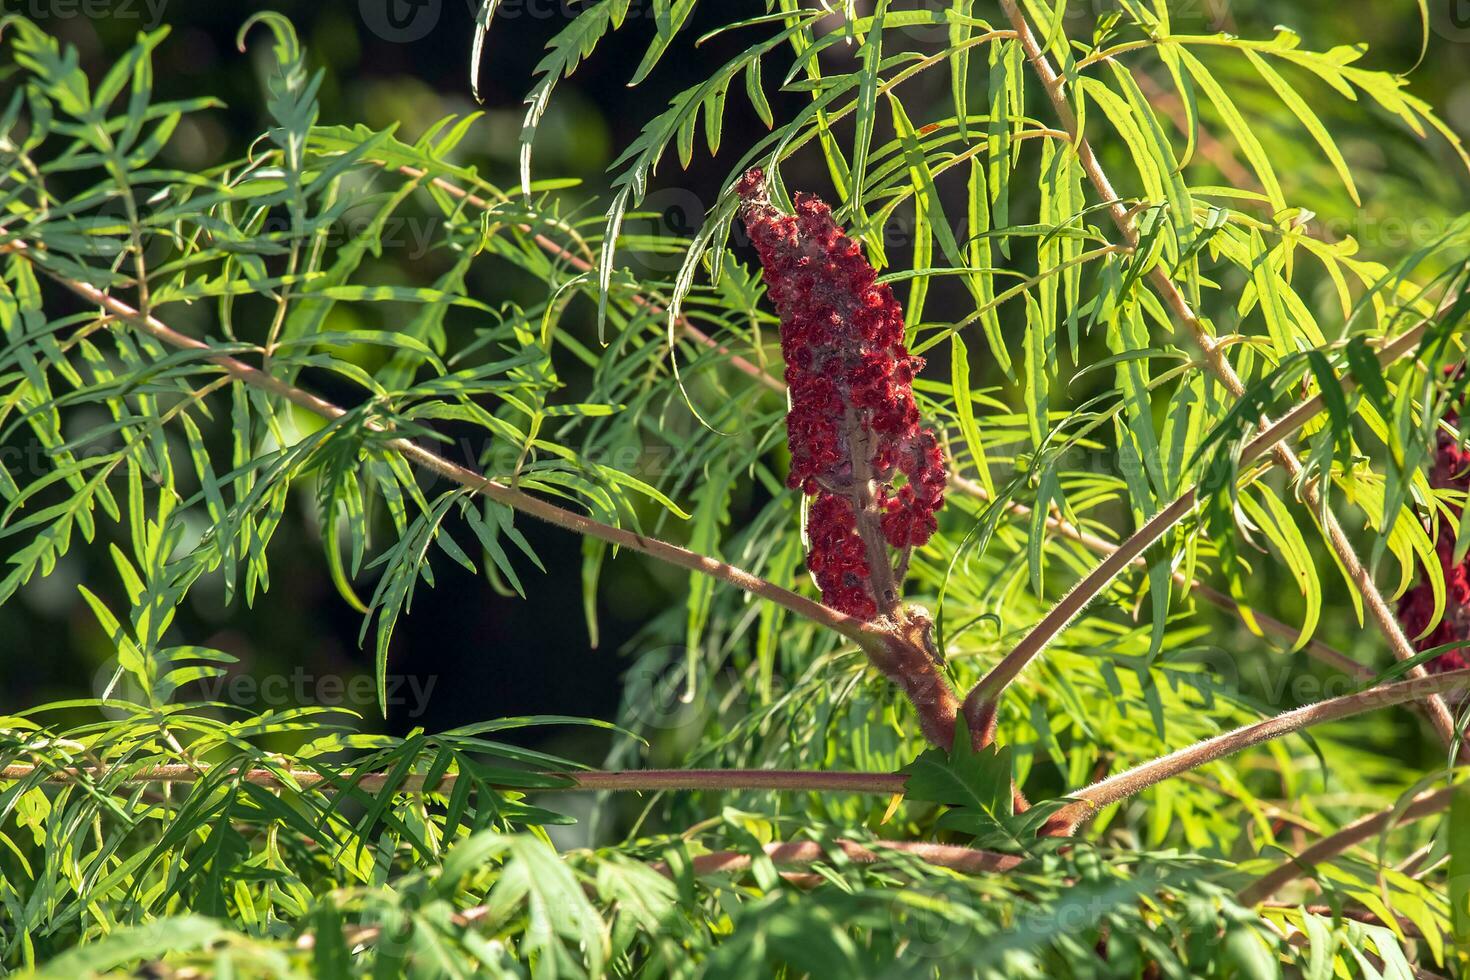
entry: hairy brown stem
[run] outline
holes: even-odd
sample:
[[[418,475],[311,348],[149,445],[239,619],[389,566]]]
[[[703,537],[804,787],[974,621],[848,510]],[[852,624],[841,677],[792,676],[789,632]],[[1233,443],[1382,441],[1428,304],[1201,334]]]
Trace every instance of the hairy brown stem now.
[[[600,791],[625,791],[634,792],[766,790],[788,792],[832,792],[889,795],[904,793],[907,776],[897,773],[745,769],[653,770],[542,772],[527,775],[563,779],[565,783],[530,788],[510,785],[493,787],[531,792]],[[285,788],[289,781],[304,789],[358,788],[366,792],[379,792],[389,783],[389,773],[371,773],[358,777],[336,775],[312,769],[278,770],[259,767],[242,772],[233,769],[230,773],[246,783],[269,788]],[[140,768],[127,774],[122,785],[146,783],[194,783],[214,770],[185,764],[171,764]],[[101,780],[116,770],[89,766],[45,770],[45,782],[60,783]],[[397,785],[402,792],[445,792],[452,789],[459,776],[447,773],[429,787],[421,775],[409,774]],[[39,768],[31,764],[13,764],[0,769],[0,781],[22,780],[33,776]]]
[[[900,632],[881,632],[863,642],[864,649],[872,663],[896,686],[901,689],[917,711],[925,737],[932,744],[948,751],[953,747],[960,704],[952,685],[928,652],[923,637],[915,634],[926,627],[920,624],[907,622],[899,626]]]
[[[1420,793],[1406,806],[1399,804],[1355,820],[1331,835],[1322,838],[1276,868],[1239,891],[1237,899],[1242,905],[1253,906],[1268,899],[1290,882],[1311,872],[1312,868],[1392,828],[1416,821],[1448,808],[1456,791],[1463,791],[1462,787],[1447,787]]]
[[[872,593],[880,615],[898,623],[901,619],[901,582],[896,580],[887,542],[881,526],[881,514],[876,503],[869,433],[860,421],[856,410],[849,404],[844,410],[842,436],[848,447],[852,469],[851,483],[842,490],[854,512],[855,529],[863,543],[869,568]]]
[[[1128,566],[1137,561],[1168,529],[1191,513],[1197,500],[1197,488],[1191,487],[1116,547],[1089,574],[1077,583],[967,695],[963,710],[977,740],[986,745],[993,737],[998,696],[1033,658],[1049,645],[1062,630]],[[1247,444],[1239,456],[1239,466],[1247,466],[1281,443],[1286,437],[1322,410],[1321,396],[1315,396],[1301,403]],[[1393,360],[1415,347],[1427,326],[1427,320],[1385,345],[1378,354],[1381,361]]]
[[[1198,743],[1100,781],[1072,795],[1074,802],[1060,809],[1052,820],[1052,829],[1070,832],[1106,806],[1127,799],[1160,782],[1267,741],[1311,727],[1370,711],[1402,704],[1470,685],[1470,668],[1376,686],[1366,690],[1299,708]]]
[[[514,509],[576,533],[594,537],[689,570],[700,572],[775,603],[858,642],[874,632],[860,621],[736,567],[673,544],[600,522],[541,500],[457,464],[409,440],[396,437],[385,442],[389,448],[435,474]],[[38,269],[88,302],[97,304],[118,319],[126,321],[165,344],[179,349],[210,352],[210,345],[174,330],[151,313],[146,315],[108,293],[50,269],[36,251],[17,241],[6,247],[27,257]],[[345,416],[346,410],[325,399],[284,382],[230,355],[206,353],[205,359],[239,381],[265,391],[331,421]]]
[[[781,792],[831,792],[888,795],[902,795],[908,778],[900,773],[746,769],[708,770],[650,770],[543,772],[532,775],[567,780],[562,784],[530,787],[504,786],[495,788],[540,792],[573,791],[639,792],[771,790]],[[303,788],[333,789],[354,787],[368,793],[379,792],[390,782],[388,773],[371,773],[354,778],[301,769],[282,771],[259,768],[232,773],[251,785],[284,788],[288,780]],[[913,670],[903,675],[910,683],[901,685],[915,703],[921,719],[931,719],[936,711],[948,718],[948,727],[931,730],[926,723],[925,733],[931,742],[948,750],[954,737],[957,702],[946,682],[930,687],[912,687],[912,678],[931,675],[933,671]],[[205,777],[211,770],[194,764],[172,764],[140,768],[128,774],[121,784],[163,783],[193,783]],[[45,782],[68,783],[103,778],[110,772],[104,767],[92,766],[45,770]],[[409,774],[398,785],[401,792],[449,791],[459,777],[454,774],[445,774],[428,787],[421,775]],[[0,781],[27,779],[39,770],[33,764],[14,764],[0,769]],[[1013,800],[1018,813],[1030,806],[1025,795],[1012,783]]]
[[[1137,559],[1170,528],[1193,510],[1197,492],[1192,488],[1158,513],[1070,589],[1066,594],[971,690],[964,702],[964,714],[978,743],[987,746],[994,738],[999,696],[1029,662],[1047,646],[1120,573]]]
[[[958,701],[950,685],[921,645],[914,645],[912,637],[887,625],[866,623],[729,564],[665,541],[639,534],[583,516],[537,498],[457,464],[407,439],[393,438],[385,444],[409,460],[476,493],[573,532],[600,539],[692,571],[702,573],[770,601],[855,641],[869,656],[873,663],[911,699],[925,736],[932,743],[946,749],[952,745]],[[102,290],[49,269],[33,249],[16,240],[5,248],[23,255],[38,269],[73,292],[168,345],[185,350],[210,351],[209,345],[176,331],[151,314],[146,315]],[[318,396],[291,385],[229,355],[207,354],[205,358],[241,382],[260,388],[327,419],[341,418],[346,410]]]
[[[1288,911],[1303,910],[1308,914],[1330,918],[1340,917],[1370,924],[1392,925],[1395,921],[1405,935],[1417,938],[1422,937],[1423,933],[1407,916],[1397,915],[1390,921],[1370,909],[1360,906],[1334,907],[1322,904],[1304,905],[1287,902],[1258,902],[1260,908]]]
[[[1045,518],[1046,526],[1063,537],[1075,541],[1104,558],[1118,550],[1117,544],[1076,526],[1053,512]],[[1311,637],[1303,647],[1304,652],[1323,663],[1349,675],[1364,679],[1376,676],[1373,671],[1320,640]],[[1173,576],[1175,582],[1191,594],[1245,621],[1246,615],[1237,601],[1199,580],[1190,578],[1181,571],[1176,571]],[[1263,630],[1289,642],[1295,642],[1300,631],[1277,619],[1252,609],[1250,615]],[[962,476],[954,475],[952,479],[957,488],[982,500],[992,499],[984,487]],[[1033,509],[1019,502],[1011,502],[1007,507],[1019,517],[1028,518]],[[1140,556],[1131,563],[1136,568],[1147,568],[1147,563]]]
[[[1002,8],[1016,33],[1026,57],[1038,77],[1064,129],[1070,134],[1081,168],[1100,197],[1129,247],[1137,247],[1138,235],[1131,212],[1120,199],[1080,127],[1064,89],[1064,82],[1038,43],[1027,20],[1015,0],[999,0]],[[1313,512],[1324,514],[1324,534],[1361,597],[1397,660],[1411,659],[1417,652],[1403,632],[1395,614],[1361,562],[1335,516],[1321,507],[1320,488],[1313,481],[1300,481],[1304,467],[1288,445],[1273,443],[1270,450],[1290,477],[1299,482],[1301,499]],[[1226,346],[1212,336],[1163,266],[1155,264],[1145,276],[1175,320],[1183,327],[1204,356],[1206,366],[1233,397],[1243,397],[1246,388],[1226,356]],[[1435,696],[1428,705],[1431,721],[1446,745],[1455,744],[1454,721],[1443,699]],[[982,680],[983,698],[993,701],[1020,669],[1014,663],[1007,665],[1009,676]],[[1047,625],[1061,628],[1077,614],[1089,596],[1079,596],[1069,604],[1070,593],[1059,610],[1061,617]],[[995,705],[970,707],[967,699],[966,716],[982,723],[994,717]],[[1260,425],[1269,432],[1274,425],[1264,417]],[[1040,650],[1029,648],[1021,664]],[[1415,667],[1412,676],[1425,677],[1422,667]],[[1104,587],[1116,572],[1096,584]]]

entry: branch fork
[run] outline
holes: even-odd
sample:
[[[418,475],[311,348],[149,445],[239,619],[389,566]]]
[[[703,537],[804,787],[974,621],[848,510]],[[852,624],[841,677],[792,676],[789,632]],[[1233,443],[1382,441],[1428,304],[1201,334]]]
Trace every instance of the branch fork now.
[[[993,740],[998,698],[1009,683],[1123,568],[1193,509],[1197,493],[1193,487],[1137,531],[1075,587],[967,696],[963,712],[977,742]],[[1241,464],[1270,452],[1291,478],[1299,483],[1302,502],[1324,515],[1323,530],[1329,543],[1398,661],[1417,655],[1394,614],[1335,517],[1322,506],[1321,490],[1315,482],[1302,482],[1303,466],[1284,438],[1323,408],[1319,395],[1303,403],[1280,420],[1260,419],[1261,434],[1248,445]],[[1071,141],[1080,165],[1128,246],[1135,246],[1139,236],[1130,211],[1120,199],[1085,136],[1065,92],[1065,80],[1052,65],[1015,0],[1000,0],[1000,5],[1015,32],[1024,53]],[[1203,353],[1204,366],[1234,398],[1243,396],[1246,388],[1226,356],[1227,345],[1213,336],[1163,267],[1155,265],[1145,276],[1187,338]],[[1455,722],[1442,696],[1430,692],[1424,706],[1435,729],[1448,747],[1457,744]],[[1390,360],[1413,349],[1427,325],[1424,321],[1380,349],[1379,361]],[[1424,680],[1427,672],[1417,665],[1409,675]]]

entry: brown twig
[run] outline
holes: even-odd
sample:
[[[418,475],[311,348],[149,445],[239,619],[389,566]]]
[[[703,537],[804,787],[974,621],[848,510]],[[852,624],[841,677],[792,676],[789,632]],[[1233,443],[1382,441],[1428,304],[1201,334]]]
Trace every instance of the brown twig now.
[[[568,530],[605,541],[717,579],[774,602],[856,642],[867,654],[871,662],[911,700],[924,734],[931,743],[946,749],[953,745],[959,699],[924,647],[908,631],[867,623],[771,583],[734,566],[663,541],[600,522],[539,499],[459,465],[408,440],[394,437],[385,444],[413,463],[498,502]],[[41,271],[82,298],[170,346],[203,353],[206,359],[239,381],[269,392],[326,419],[342,418],[346,410],[318,396],[291,385],[229,355],[210,353],[210,346],[173,329],[151,314],[144,314],[106,292],[49,268],[40,254],[17,239],[4,245],[3,250],[24,256]],[[489,206],[481,198],[466,197],[478,206]],[[568,261],[583,261],[568,253]]]
[[[477,473],[407,439],[390,438],[385,445],[413,463],[502,504],[575,533],[599,539],[714,578],[772,602],[855,641],[867,654],[871,662],[911,700],[924,735],[931,743],[946,749],[952,745],[958,709],[958,697],[925,649],[906,631],[887,623],[869,624],[724,562],[668,542],[638,534],[567,510]],[[203,353],[206,359],[239,381],[268,392],[329,420],[344,417],[346,410],[321,397],[287,383],[232,356],[210,352],[209,345],[175,330],[151,314],[144,314],[108,293],[47,267],[42,253],[15,239],[3,246],[3,250],[24,256],[43,273],[86,300],[170,346]]]
[[[1136,561],[1175,524],[1192,512],[1197,499],[1197,487],[1192,487],[1117,546],[1085,577],[1077,583],[968,694],[962,710],[974,734],[986,744],[993,738],[998,697],[1028,663],[1050,643],[1125,568]],[[1239,466],[1246,466],[1258,460],[1322,410],[1322,397],[1317,395],[1303,401],[1253,439],[1240,453]],[[1383,346],[1376,355],[1382,364],[1390,362],[1415,349],[1429,324],[1423,321]],[[1342,386],[1349,391],[1354,383],[1348,378]]]
[[[1038,43],[1027,20],[1014,0],[999,1],[1064,130],[1069,133],[1080,165],[1129,247],[1137,247],[1138,233],[1131,210],[1121,201],[1081,129],[1064,90],[1064,82]],[[1299,482],[1301,498],[1313,512],[1324,514],[1323,529],[1330,545],[1398,661],[1410,659],[1417,653],[1335,517],[1323,507],[1316,482],[1302,480],[1303,466],[1292,450],[1278,439],[1267,446],[1288,475]],[[1017,672],[1124,567],[1109,557],[1099,572],[1080,583],[1039,626],[1051,634],[1023,639],[1020,656],[1004,658],[995,677],[987,675],[965,700],[965,717],[979,738],[992,737],[997,698]],[[1163,266],[1155,264],[1145,277],[1175,320],[1203,353],[1206,367],[1233,397],[1243,397],[1247,390],[1226,356],[1226,345],[1212,336]],[[1447,746],[1455,743],[1454,721],[1442,698],[1434,696],[1427,707],[1432,723]],[[1176,521],[1186,515],[1194,502],[1183,508],[1184,497],[1167,507]],[[1157,538],[1168,525],[1157,526],[1157,517],[1139,530]],[[1276,429],[1270,419],[1259,422],[1267,433]],[[1422,667],[1415,667],[1412,676],[1425,677]],[[1085,583],[1094,591],[1089,594],[1080,587]]]
[[[1293,880],[1311,873],[1313,868],[1392,828],[1413,822],[1448,808],[1458,787],[1448,787],[1422,793],[1406,806],[1399,804],[1355,820],[1331,835],[1322,838],[1276,868],[1240,890],[1236,898],[1242,905],[1254,906],[1268,899]]]
[[[1059,810],[1052,821],[1053,828],[1070,832],[1108,805],[1127,799],[1160,782],[1267,741],[1314,726],[1462,688],[1470,683],[1470,668],[1376,686],[1366,690],[1299,708],[1198,743],[1098,782],[1072,795],[1073,802]]]
[[[1341,918],[1371,924],[1393,925],[1377,913],[1365,907],[1355,906],[1336,908],[1323,904],[1303,905],[1298,903],[1280,902],[1260,902],[1255,907],[1266,910],[1292,911],[1301,910],[1312,915],[1330,918]],[[1413,937],[1422,937],[1423,933],[1415,923],[1406,916],[1395,916],[1394,920],[1405,935]]]
[[[1062,536],[1082,545],[1100,556],[1107,557],[1117,550],[1118,544],[1080,528],[1058,515],[1053,507],[1045,519],[1046,526]],[[1361,679],[1370,679],[1376,675],[1373,671],[1320,640],[1311,637],[1303,647],[1303,651],[1321,662],[1338,670]],[[1181,571],[1175,571],[1172,579],[1189,593],[1246,622],[1246,613],[1237,601],[1197,579],[1191,579]],[[1300,631],[1277,619],[1252,609],[1249,614],[1262,629],[1288,642],[1296,642]],[[984,487],[957,474],[952,477],[954,485],[963,491],[982,500],[992,499]],[[1028,518],[1032,513],[1032,507],[1013,501],[1007,507],[1020,518]],[[1136,568],[1147,568],[1147,563],[1141,556],[1131,562]]]
[[[531,792],[559,792],[582,791],[617,792],[723,791],[768,790],[786,792],[833,792],[886,795],[903,794],[907,776],[898,773],[746,769],[656,770],[528,772],[537,784],[552,779],[563,781],[544,785],[490,785],[494,788]],[[184,764],[149,766],[134,770],[88,766],[45,770],[31,764],[13,764],[0,769],[0,781],[26,780],[42,770],[45,782],[65,784],[83,781],[98,782],[117,772],[125,773],[121,785],[152,783],[194,783],[218,770]],[[243,771],[231,769],[228,774],[244,783],[269,788],[284,788],[292,783],[302,789],[343,789],[351,787],[371,793],[380,791],[390,783],[390,773],[369,773],[358,777],[309,769],[284,769],[256,768]],[[456,774],[444,774],[429,787],[421,774],[407,774],[396,785],[398,792],[448,792],[459,778]]]
[[[736,567],[667,542],[588,518],[534,497],[457,464],[405,438],[388,439],[385,446],[435,474],[514,509],[576,533],[597,538],[689,570],[705,574],[780,605],[857,642],[871,641],[871,630],[864,623]],[[207,360],[240,382],[261,389],[331,421],[344,417],[348,411],[325,399],[284,382],[230,355],[211,353],[210,345],[178,332],[151,314],[145,315],[110,294],[49,268],[42,257],[22,242],[14,241],[6,249],[24,255],[36,268],[83,299],[100,307],[171,347],[201,352]]]
[[[828,792],[886,795],[902,795],[908,778],[901,773],[742,769],[738,770],[632,770],[601,772],[557,771],[533,773],[535,785],[490,785],[494,788],[523,792],[616,791],[643,792],[769,790],[787,792]],[[859,863],[876,863],[885,850],[911,855],[934,865],[968,874],[1010,870],[1022,861],[1017,857],[952,845],[924,842],[886,841],[864,846],[848,840],[835,842],[849,860]],[[324,773],[315,769],[257,769],[228,771],[228,776],[258,787],[281,789],[291,786],[326,791],[353,789],[368,793],[382,792],[390,783],[390,773],[371,773],[360,776]],[[0,768],[0,781],[25,780],[43,772],[43,781],[56,784],[100,781],[117,771],[95,766],[44,770],[32,764],[14,764]],[[118,785],[194,783],[217,771],[181,763],[127,770]],[[825,851],[814,841],[767,845],[766,853],[776,864],[811,864],[825,859]],[[749,856],[739,852],[717,852],[692,859],[696,875],[736,872],[749,868]],[[450,792],[460,776],[444,774],[429,786],[421,774],[408,774],[393,784],[395,792]],[[660,863],[654,869],[668,875],[667,865]]]

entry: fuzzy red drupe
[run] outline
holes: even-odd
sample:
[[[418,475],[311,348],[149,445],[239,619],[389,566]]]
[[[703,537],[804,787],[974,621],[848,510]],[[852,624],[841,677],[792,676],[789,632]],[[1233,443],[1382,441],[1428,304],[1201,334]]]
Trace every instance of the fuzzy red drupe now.
[[[904,315],[888,284],[879,284],[859,245],[837,228],[828,205],[814,195],[796,194],[794,216],[777,209],[767,200],[763,171],[754,168],[737,183],[745,227],[762,263],[767,289],[781,320],[780,336],[791,402],[787,422],[792,464],[787,484],[817,498],[810,511],[808,564],[829,606],[862,619],[872,619],[881,608],[873,586],[873,548],[862,539],[860,521],[875,520],[888,547],[900,550],[925,544],[934,533],[947,482],[945,455],[933,433],[922,426],[911,383],[924,362],[904,347]]]
[[[1442,618],[1433,631],[1417,639],[1429,625],[1434,611],[1434,595],[1429,583],[1421,581],[1405,593],[1399,603],[1399,616],[1405,631],[1420,651],[1447,644],[1470,640],[1470,554],[1457,563],[1454,559],[1457,522],[1441,511],[1437,517],[1436,550],[1442,566],[1445,585],[1445,608]],[[1435,461],[1430,473],[1430,484],[1437,489],[1470,490],[1470,448],[1461,445],[1456,438],[1441,428],[1437,432]],[[1437,672],[1470,667],[1470,647],[1445,652],[1424,665],[1428,671]],[[1449,411],[1443,420],[1449,427],[1459,428],[1460,418],[1458,411]],[[1457,373],[1462,368],[1452,368],[1451,372]]]

